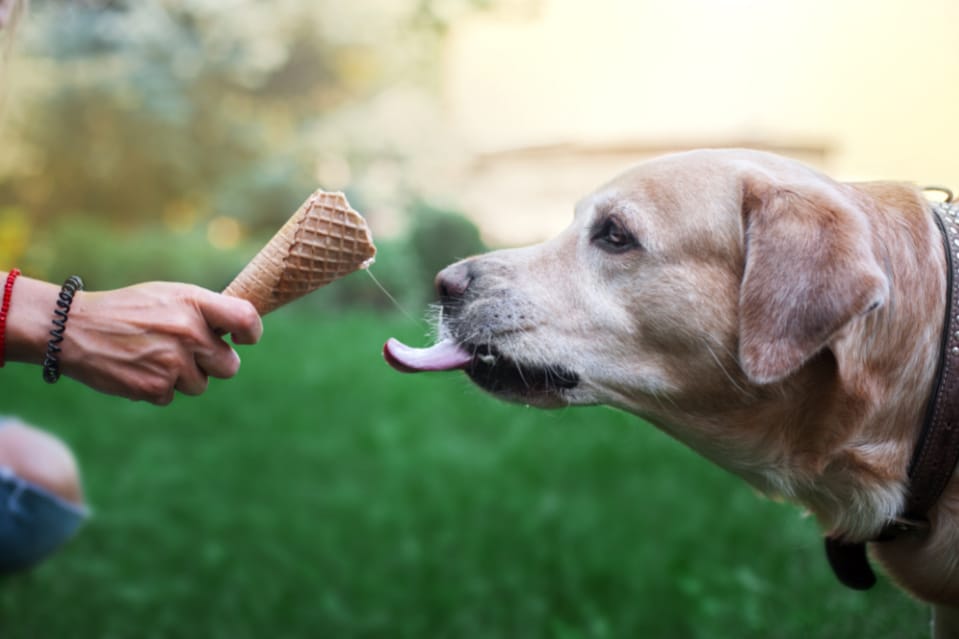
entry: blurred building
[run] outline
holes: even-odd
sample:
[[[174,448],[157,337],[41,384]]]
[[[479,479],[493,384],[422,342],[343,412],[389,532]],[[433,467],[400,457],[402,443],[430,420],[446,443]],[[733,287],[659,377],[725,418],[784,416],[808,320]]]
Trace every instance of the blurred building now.
[[[517,244],[545,239],[569,223],[576,200],[623,169],[645,158],[673,150],[706,146],[752,146],[791,155],[843,179],[894,179],[959,186],[959,158],[952,149],[959,141],[959,124],[953,104],[959,103],[959,4],[951,0],[777,0],[769,3],[750,0],[609,0],[587,3],[571,0],[513,1],[499,9],[473,16],[454,25],[447,43],[443,84],[444,107],[466,155],[452,184],[457,199],[494,242]]]

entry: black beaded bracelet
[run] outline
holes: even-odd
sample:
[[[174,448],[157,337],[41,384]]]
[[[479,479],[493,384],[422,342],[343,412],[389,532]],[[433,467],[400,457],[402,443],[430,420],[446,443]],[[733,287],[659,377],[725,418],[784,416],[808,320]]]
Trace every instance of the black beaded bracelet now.
[[[60,375],[58,354],[62,351],[59,345],[63,340],[69,312],[75,293],[83,289],[83,281],[79,276],[71,275],[64,283],[60,291],[54,312],[54,317],[52,321],[54,328],[48,333],[52,336],[48,343],[47,349],[43,365],[43,379],[48,383],[52,384],[58,381]]]

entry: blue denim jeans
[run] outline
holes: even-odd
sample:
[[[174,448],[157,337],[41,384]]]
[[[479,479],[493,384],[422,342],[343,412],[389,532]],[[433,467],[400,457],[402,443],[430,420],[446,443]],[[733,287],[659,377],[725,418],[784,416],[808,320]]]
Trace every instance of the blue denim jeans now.
[[[0,467],[0,573],[8,573],[27,569],[43,560],[74,535],[88,515],[87,509],[63,499],[49,491],[22,478],[6,467]]]

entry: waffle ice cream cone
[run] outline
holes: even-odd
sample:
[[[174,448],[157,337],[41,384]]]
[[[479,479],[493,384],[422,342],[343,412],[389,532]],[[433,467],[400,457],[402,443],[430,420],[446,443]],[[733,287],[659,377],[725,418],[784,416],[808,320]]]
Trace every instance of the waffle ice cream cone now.
[[[341,277],[372,264],[376,251],[369,229],[363,217],[351,208],[343,193],[317,190],[311,196],[225,289],[223,293],[251,301],[262,316]]]

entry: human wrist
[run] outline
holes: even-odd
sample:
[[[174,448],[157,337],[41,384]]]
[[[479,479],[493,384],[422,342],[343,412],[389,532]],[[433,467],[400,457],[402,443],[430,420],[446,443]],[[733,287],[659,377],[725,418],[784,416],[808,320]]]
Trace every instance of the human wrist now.
[[[59,292],[52,322],[54,327],[49,333],[51,337],[48,343],[43,363],[43,377],[46,382],[52,384],[56,382],[61,377],[60,355],[63,351],[61,344],[63,343],[70,309],[76,294],[83,289],[82,279],[78,276],[72,275],[64,283]]]
[[[49,338],[52,315],[60,288],[55,285],[25,276],[20,276],[12,290],[6,328],[6,361],[25,362],[40,364],[43,360]]]
[[[13,287],[17,279],[21,273],[20,269],[15,268],[5,274],[3,288],[0,297],[0,367],[4,366],[6,359],[5,353],[6,339],[6,331],[7,317],[11,300]]]

